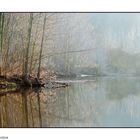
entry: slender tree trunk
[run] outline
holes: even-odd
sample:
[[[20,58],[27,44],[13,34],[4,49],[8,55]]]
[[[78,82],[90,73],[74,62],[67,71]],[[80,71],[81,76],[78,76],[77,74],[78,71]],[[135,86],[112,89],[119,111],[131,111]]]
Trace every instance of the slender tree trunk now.
[[[32,67],[34,54],[35,44],[35,40],[33,43],[31,56],[30,69],[29,73],[30,72],[31,75],[32,73]]]
[[[8,68],[9,70],[8,57],[9,57],[10,43],[13,33],[13,30],[14,24],[10,24],[10,21],[12,17],[11,18],[11,13],[6,19],[5,24],[3,37],[4,43],[4,45],[3,49],[4,47],[3,56],[3,72],[4,70],[3,75],[7,76],[6,75],[6,72]]]
[[[32,73],[33,65],[34,54],[35,52],[34,53],[35,49],[36,43],[38,35],[37,33],[38,33],[39,22],[40,20],[40,15],[39,17],[39,21],[38,21],[35,33],[35,38],[33,43],[31,55],[30,68],[30,75]]]
[[[24,75],[27,76],[28,74],[28,70],[29,72],[28,67],[29,57],[29,53],[30,43],[31,37],[32,27],[33,17],[33,13],[30,13],[29,23],[28,32],[27,42],[27,46],[25,54],[25,64]]]
[[[3,36],[4,22],[4,13],[0,13],[0,75],[2,75],[2,55],[3,41]]]
[[[1,31],[2,29],[1,24],[2,18],[1,20],[2,14],[1,12],[0,14],[0,76],[2,73],[2,69],[1,71],[2,67],[2,45],[1,41],[2,43],[1,34],[2,34]]]
[[[46,18],[46,13],[44,17],[44,22],[43,26],[42,35],[41,45],[39,59],[39,63],[37,76],[39,80],[40,77],[40,73],[41,63],[42,52],[43,48],[44,36],[45,32]]]

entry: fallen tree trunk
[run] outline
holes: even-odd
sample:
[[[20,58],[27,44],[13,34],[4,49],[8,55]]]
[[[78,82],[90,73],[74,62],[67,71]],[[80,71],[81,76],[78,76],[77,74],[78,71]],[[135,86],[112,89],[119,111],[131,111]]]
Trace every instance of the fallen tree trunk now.
[[[48,81],[44,86],[47,88],[55,88],[66,87],[70,85],[68,83],[60,82],[52,81]]]

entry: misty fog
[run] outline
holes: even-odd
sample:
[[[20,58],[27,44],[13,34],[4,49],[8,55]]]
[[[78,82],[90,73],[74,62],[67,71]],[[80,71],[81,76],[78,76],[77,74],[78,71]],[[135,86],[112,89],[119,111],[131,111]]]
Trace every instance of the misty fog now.
[[[140,61],[139,63],[140,55],[140,25],[139,27],[140,19],[140,13],[59,13],[55,15],[58,19],[62,17],[63,20],[58,21],[54,28],[52,29],[57,35],[52,37],[51,44],[47,46],[47,50],[52,50],[52,52],[61,52],[61,54],[57,54],[52,56],[48,58],[48,67],[52,67],[58,74],[63,75],[87,74],[94,75],[117,75],[121,74],[128,75],[140,75]],[[72,53],[71,51],[76,51]]]
[[[140,112],[139,108],[140,100],[140,77],[140,25],[140,13],[0,13],[0,97],[1,105],[0,110],[1,114],[0,121],[0,127],[85,127],[140,127]]]

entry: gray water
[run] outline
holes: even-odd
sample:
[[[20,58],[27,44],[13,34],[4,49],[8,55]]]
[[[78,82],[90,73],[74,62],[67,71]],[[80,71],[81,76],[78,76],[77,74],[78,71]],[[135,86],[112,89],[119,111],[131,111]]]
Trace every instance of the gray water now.
[[[74,80],[69,87],[65,88],[53,89],[31,90],[24,90],[19,92],[15,94],[6,94],[0,96],[0,112],[1,114],[0,119],[0,123],[1,127],[140,127],[140,78],[134,77],[105,77],[103,78],[91,78],[88,82],[86,78],[86,80],[78,81]]]

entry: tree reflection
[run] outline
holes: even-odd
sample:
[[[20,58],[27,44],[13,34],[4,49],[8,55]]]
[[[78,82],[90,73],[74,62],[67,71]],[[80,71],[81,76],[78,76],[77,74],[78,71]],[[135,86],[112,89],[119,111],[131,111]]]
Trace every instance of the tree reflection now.
[[[1,94],[0,95],[0,127],[42,127],[42,112],[44,112],[44,108],[42,106],[42,98],[41,100],[42,95],[40,95],[41,91],[40,89],[23,89],[20,91],[11,93]]]

